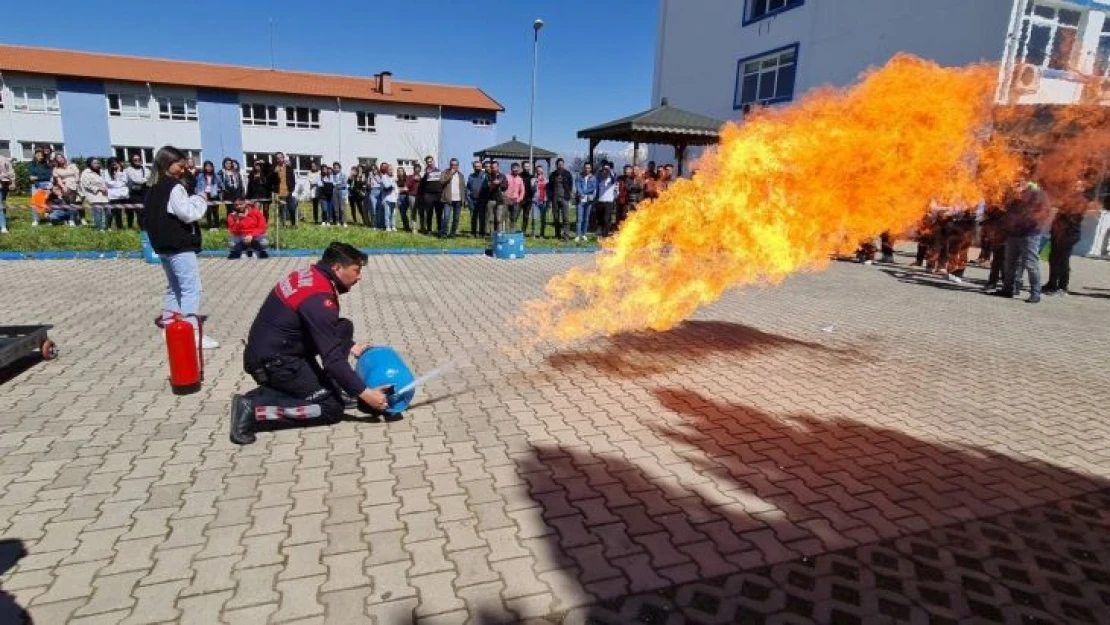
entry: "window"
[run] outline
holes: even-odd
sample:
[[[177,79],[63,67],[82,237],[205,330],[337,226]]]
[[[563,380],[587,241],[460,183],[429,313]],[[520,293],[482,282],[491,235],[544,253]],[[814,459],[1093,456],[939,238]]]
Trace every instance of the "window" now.
[[[406,113],[396,114],[396,119],[400,121],[417,121],[417,116],[413,114]]]
[[[196,121],[198,118],[196,100],[189,99],[178,97],[160,96],[158,98],[159,118],[164,120],[183,121]]]
[[[268,163],[272,160],[272,154],[268,153],[263,153],[247,152],[244,154],[245,166],[248,170],[253,166],[254,162],[259,161],[259,162]]]
[[[277,107],[272,105],[258,104],[241,104],[241,116],[243,125],[265,126],[278,127]]]
[[[376,118],[375,114],[370,112],[356,111],[357,130],[361,132],[376,132],[375,122]]]
[[[406,171],[411,173],[413,170],[413,166],[417,165],[418,161],[414,159],[397,159],[397,163],[398,167],[402,167],[406,168]]]
[[[378,160],[376,157],[358,157],[358,164],[368,168],[372,168],[377,166]]]
[[[1096,53],[1095,65],[1094,70],[1095,74],[1101,76],[1110,76],[1110,15],[1108,19],[1104,20]]]
[[[805,0],[746,0],[746,10],[744,25],[748,24],[783,12],[803,5]]]
[[[2,88],[2,86],[0,86],[0,110],[2,110],[3,109],[5,104],[4,99],[4,92]]]
[[[65,156],[64,144],[60,143],[40,142],[21,142],[22,160],[29,161],[33,159],[34,151],[39,148],[43,148],[50,147],[55,153],[59,153]]]
[[[734,97],[734,109],[743,109],[746,113],[754,104],[771,104],[793,100],[796,73],[798,43],[784,49],[780,49],[761,56],[742,59],[738,62],[736,91]]]
[[[31,87],[12,87],[13,102],[11,107],[16,111],[47,113],[56,113],[60,111],[56,90]]]
[[[107,95],[108,107],[109,115],[115,117],[131,118],[132,119],[145,118],[149,119],[151,114],[148,96],[144,95],[112,93]]]
[[[291,128],[316,129],[320,128],[320,109],[304,107],[286,107],[286,126]]]
[[[492,127],[494,121],[490,119],[472,119],[471,121],[472,125],[482,127]]]
[[[0,156],[11,157],[10,141],[6,140],[0,140]]]
[[[1019,58],[1022,62],[1047,69],[1064,70],[1072,70],[1078,49],[1079,25],[1082,15],[1080,11],[1054,7],[1040,2],[1030,2],[1027,6],[1022,22],[1019,52]],[[1102,48],[1100,39],[1100,52]]]
[[[321,156],[317,155],[309,155],[287,154],[287,160],[293,167],[296,176],[307,176],[313,163],[321,163]]]
[[[132,156],[139,156],[142,160],[143,166],[148,168],[152,166],[154,161],[153,152],[153,148],[149,147],[117,146],[113,146],[114,157],[121,162],[126,168],[130,163]]]

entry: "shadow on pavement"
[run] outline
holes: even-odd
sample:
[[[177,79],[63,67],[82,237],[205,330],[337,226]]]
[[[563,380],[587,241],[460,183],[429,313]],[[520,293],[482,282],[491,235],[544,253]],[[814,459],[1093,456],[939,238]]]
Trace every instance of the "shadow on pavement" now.
[[[38,364],[45,362],[41,356],[36,354],[33,354],[23,357],[13,362],[6,366],[0,368],[0,385],[7,383]]]
[[[671,372],[683,366],[720,355],[740,356],[786,349],[802,349],[831,355],[848,360],[857,360],[865,357],[860,351],[834,348],[818,343],[771,334],[746,325],[719,321],[688,321],[671,330],[664,332],[642,332],[623,334],[599,341],[595,349],[557,352],[547,357],[547,363],[559,371],[563,371],[587,367],[625,379],[633,379]]]
[[[528,510],[519,535],[538,558],[537,574],[557,591],[548,622],[580,623],[667,622],[759,622],[768,617],[824,622],[858,622],[869,615],[915,622],[1016,613],[1023,618],[1074,621],[1078,615],[1107,614],[1110,594],[1110,496],[1054,509],[1051,503],[1109,488],[1108,483],[1035,460],[1016,460],[990,450],[917,439],[901,431],[868,425],[849,418],[801,414],[775,415],[747,405],[723,403],[683,389],[659,389],[654,392],[663,407],[685,418],[646,416],[624,428],[643,445],[624,447],[614,439],[610,451],[543,443],[515,460],[536,506]],[[477,623],[510,622],[485,614]],[[1087,520],[1068,525],[1075,509]]]
[[[22,607],[18,605],[13,596],[8,593],[0,585],[0,623],[13,625],[22,624],[31,624],[32,620],[30,616]],[[2,539],[0,543],[0,575],[2,575],[14,566],[27,553],[22,541],[18,539]]]
[[[916,271],[881,267],[880,271],[905,284],[912,284],[931,287],[946,290],[960,291],[974,293],[986,284],[983,280],[963,278],[960,284],[947,281],[943,276]]]

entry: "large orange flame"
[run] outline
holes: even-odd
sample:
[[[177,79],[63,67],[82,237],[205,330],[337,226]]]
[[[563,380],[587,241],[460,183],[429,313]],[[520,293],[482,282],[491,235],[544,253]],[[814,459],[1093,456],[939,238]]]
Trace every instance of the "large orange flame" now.
[[[642,204],[614,236],[605,241],[593,267],[575,269],[548,282],[545,299],[527,303],[521,321],[543,339],[569,341],[595,335],[648,329],[668,330],[733,287],[760,282],[777,283],[796,271],[824,267],[832,254],[851,252],[859,242],[887,231],[899,233],[918,222],[932,201],[973,206],[981,200],[997,201],[1019,173],[1020,157],[1006,148],[1004,137],[990,133],[996,66],[949,69],[906,55],[898,55],[883,68],[865,75],[857,86],[844,90],[828,88],[812,92],[792,106],[759,111],[748,116],[742,125],[726,124],[718,148],[702,158],[694,178],[679,180],[655,201]]]

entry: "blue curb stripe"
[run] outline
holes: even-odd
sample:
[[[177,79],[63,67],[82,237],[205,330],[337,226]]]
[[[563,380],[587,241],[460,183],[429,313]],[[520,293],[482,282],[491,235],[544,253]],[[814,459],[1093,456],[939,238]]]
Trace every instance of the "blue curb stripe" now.
[[[0,251],[0,261],[45,260],[94,260],[143,259],[142,251],[83,251],[43,250],[45,251],[23,252]],[[362,248],[362,251],[371,256],[380,255],[488,255],[488,250],[481,248]],[[525,249],[525,255],[560,254],[580,254],[595,253],[600,249],[594,246],[584,248],[553,248]],[[270,257],[318,257],[323,253],[323,249],[291,249],[289,250],[270,250]],[[227,251],[207,250],[200,252],[201,258],[226,258]]]

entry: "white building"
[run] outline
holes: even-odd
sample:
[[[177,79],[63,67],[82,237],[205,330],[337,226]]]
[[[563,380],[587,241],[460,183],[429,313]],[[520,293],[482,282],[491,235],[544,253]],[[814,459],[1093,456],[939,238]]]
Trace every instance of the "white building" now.
[[[988,61],[1000,64],[999,101],[1012,98],[1021,103],[1069,104],[1078,101],[1087,76],[1110,76],[1110,0],[659,0],[659,20],[652,96],[654,105],[666,98],[677,107],[720,119],[739,120],[752,105],[771,105],[790,102],[816,86],[852,84],[866,69],[881,66],[898,52],[907,52],[950,67]],[[655,145],[651,157],[660,162],[673,160],[673,149]]]
[[[299,172],[307,170],[311,161],[340,162],[345,168],[360,162],[385,161],[407,165],[431,155],[442,161],[454,157],[468,161],[474,152],[496,143],[496,118],[503,107],[478,88],[397,81],[387,71],[372,77],[354,77],[0,45],[0,153],[22,161],[30,158],[36,146],[48,144],[70,157],[141,155],[148,165],[159,146],[170,144],[188,151],[200,162],[211,159],[218,168],[224,156],[239,160],[246,165],[279,151],[288,153]]]

